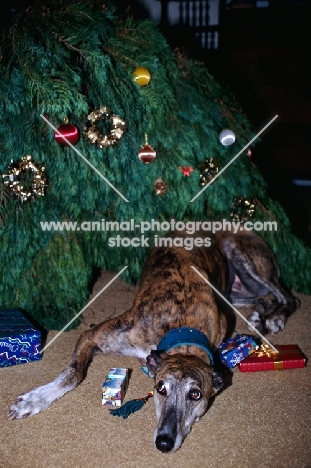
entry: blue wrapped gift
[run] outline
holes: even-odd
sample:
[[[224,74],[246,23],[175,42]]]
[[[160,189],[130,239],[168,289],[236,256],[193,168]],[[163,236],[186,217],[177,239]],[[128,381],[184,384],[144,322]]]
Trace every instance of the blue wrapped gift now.
[[[233,337],[222,343],[218,349],[219,353],[221,362],[225,365],[230,368],[234,367],[247,357],[255,350],[259,347],[251,336],[240,334],[238,334]]]
[[[41,359],[41,333],[25,316],[22,312],[17,309],[10,309],[6,310],[0,310],[0,367],[2,367],[24,363]]]

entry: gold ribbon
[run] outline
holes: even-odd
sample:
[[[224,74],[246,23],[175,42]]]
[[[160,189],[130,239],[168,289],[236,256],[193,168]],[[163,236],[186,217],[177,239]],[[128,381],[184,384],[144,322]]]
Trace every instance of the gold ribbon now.
[[[272,358],[278,355],[280,353],[275,352],[268,344],[263,344],[256,350],[252,353],[258,357],[267,357]]]
[[[259,350],[255,350],[253,355],[255,355],[260,358],[263,357],[272,358],[273,360],[274,370],[282,370],[283,368],[283,360],[280,358],[285,354],[300,354],[300,353],[299,349],[282,350],[277,353],[268,345],[267,344],[263,344],[257,349]]]
[[[276,358],[281,354],[276,352],[267,344],[263,344],[258,348],[259,349],[254,351],[254,355],[255,355],[260,358],[260,357],[264,357],[273,358],[274,370],[282,370],[283,368],[283,360]]]

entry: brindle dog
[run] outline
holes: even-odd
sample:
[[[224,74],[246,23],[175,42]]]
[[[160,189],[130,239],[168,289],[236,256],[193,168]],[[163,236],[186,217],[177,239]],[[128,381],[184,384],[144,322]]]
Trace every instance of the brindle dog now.
[[[190,267],[193,266],[235,304],[249,304],[258,301],[250,320],[259,328],[263,328],[267,332],[275,333],[284,328],[285,320],[299,305],[297,300],[281,288],[278,281],[278,270],[274,256],[263,240],[252,232],[224,233],[213,235],[210,247],[194,247],[191,251],[181,247],[155,247],[145,265],[140,287],[132,308],[120,316],[107,321],[83,333],[77,343],[72,357],[67,367],[51,382],[19,397],[10,409],[10,419],[19,419],[35,414],[43,410],[70,390],[74,389],[84,378],[93,356],[99,352],[138,357],[146,359],[149,375],[154,378],[155,392],[154,398],[158,422],[154,438],[156,447],[163,452],[174,452],[179,448],[194,423],[206,413],[209,400],[223,385],[223,376],[212,368],[210,355],[201,347],[187,344],[172,348],[166,352],[154,351],[161,338],[170,330],[182,327],[188,327],[199,330],[205,334],[213,352],[222,343],[227,331],[227,318],[212,288]],[[172,233],[167,237],[190,237],[183,233]],[[269,294],[273,296],[273,300],[264,299]]]

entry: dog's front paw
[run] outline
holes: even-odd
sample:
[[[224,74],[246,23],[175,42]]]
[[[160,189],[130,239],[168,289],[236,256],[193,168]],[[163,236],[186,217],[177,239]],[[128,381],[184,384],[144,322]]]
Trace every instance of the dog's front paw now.
[[[268,333],[273,334],[275,334],[283,330],[285,326],[286,321],[286,317],[284,315],[280,314],[274,314],[265,320],[265,327]]]
[[[77,385],[77,381],[75,378],[75,370],[69,367],[63,370],[54,381],[35,389],[18,397],[14,404],[10,407],[9,414],[9,419],[21,419],[38,413],[46,409],[53,402],[57,400],[67,392],[74,389]]]
[[[9,413],[9,419],[13,420],[14,419],[22,419],[35,414],[41,411],[44,407],[38,398],[34,391],[19,396],[14,403],[10,408]]]
[[[26,417],[31,416],[40,412],[47,408],[52,402],[61,397],[64,393],[71,388],[59,385],[58,378],[56,380],[50,383],[35,389],[18,397],[14,404],[10,407],[9,414],[9,419],[22,419]]]
[[[249,315],[248,320],[257,330],[261,332],[263,329],[263,327],[260,314],[259,312],[255,310]],[[248,326],[249,329],[253,331],[252,327]]]

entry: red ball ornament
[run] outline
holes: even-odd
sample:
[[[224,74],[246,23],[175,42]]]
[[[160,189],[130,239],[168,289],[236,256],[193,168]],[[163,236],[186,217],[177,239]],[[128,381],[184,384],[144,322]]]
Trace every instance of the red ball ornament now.
[[[79,140],[79,130],[75,125],[67,123],[66,123],[59,125],[57,128],[57,132],[54,133],[54,137],[57,143],[61,146],[66,147],[71,146],[61,137],[63,136],[73,145],[75,145]]]
[[[156,152],[154,148],[150,145],[148,143],[148,138],[146,133],[145,136],[145,145],[140,148],[138,152],[138,157],[142,162],[147,164],[153,162],[156,157]]]

